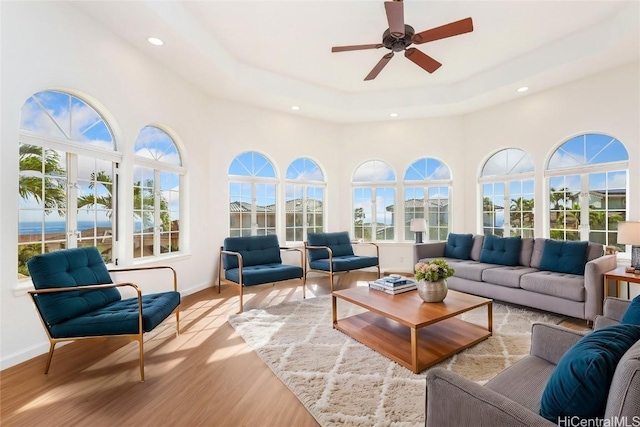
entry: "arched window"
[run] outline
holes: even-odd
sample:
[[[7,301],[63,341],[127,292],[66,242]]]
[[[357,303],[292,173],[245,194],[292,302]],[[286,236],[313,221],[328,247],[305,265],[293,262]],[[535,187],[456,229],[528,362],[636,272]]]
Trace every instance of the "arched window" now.
[[[352,178],[353,192],[353,214],[354,234],[355,238],[362,239],[366,241],[379,240],[394,240],[394,234],[395,220],[394,216],[395,204],[395,183],[396,179],[394,171],[387,163],[377,160],[370,160],[360,165],[355,171]]]
[[[482,187],[482,211],[483,231],[485,235],[491,234],[505,236],[534,237],[534,165],[529,155],[520,149],[510,148],[498,151],[485,162],[481,174],[480,183]]]
[[[111,261],[115,226],[115,204],[114,181],[116,166],[122,156],[116,152],[113,135],[105,120],[88,102],[68,93],[57,91],[43,91],[32,95],[22,106],[19,136],[19,207],[18,270],[20,278],[28,276],[26,261],[34,255],[66,248],[97,246],[106,262]]]
[[[260,153],[254,152],[246,152],[237,156],[231,163],[229,170],[229,190],[230,200],[229,211],[230,215],[229,232],[230,237],[276,234],[276,224],[277,212],[276,197],[277,181],[275,169],[270,161]]]
[[[179,151],[173,138],[164,130],[156,126],[148,125],[141,129],[134,144],[135,161],[133,183],[134,221],[133,244],[134,258],[156,256],[180,251],[180,222],[181,200],[180,194],[181,182],[185,173]]]
[[[321,169],[313,160],[306,158],[298,158],[291,163],[286,172],[286,199],[285,203],[286,221],[286,240],[300,242],[306,240],[307,232],[322,232],[324,228],[324,201],[325,187],[324,176]]]
[[[414,240],[414,233],[410,229],[411,218],[426,218],[428,226],[427,240],[446,240],[449,232],[450,214],[450,193],[452,178],[449,168],[437,159],[427,157],[415,161],[407,169],[404,176],[404,240]]]
[[[562,240],[586,240],[616,246],[624,251],[624,245],[617,244],[617,223],[626,219],[627,212],[628,168],[628,152],[622,143],[612,136],[592,133],[577,136],[561,144],[550,157],[545,175],[548,180],[549,196],[549,233],[551,238]]]

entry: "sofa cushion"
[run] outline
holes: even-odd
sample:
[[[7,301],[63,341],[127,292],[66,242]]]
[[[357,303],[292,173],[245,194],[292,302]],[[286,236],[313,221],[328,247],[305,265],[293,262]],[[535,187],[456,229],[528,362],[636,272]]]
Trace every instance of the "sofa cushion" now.
[[[36,297],[36,301],[43,316],[48,325],[54,325],[87,313],[121,299],[121,293],[115,288],[100,290],[82,291],[83,285],[111,284],[112,280],[100,253],[96,247],[85,247],[57,251],[36,256],[30,259],[27,264],[35,289],[41,289],[71,287],[77,287],[79,291],[73,291],[50,294],[41,294]]]
[[[584,276],[559,273],[548,271],[537,271],[539,272],[530,273],[523,275],[520,280],[520,287],[530,291],[542,294],[554,296],[575,301],[581,302],[585,301],[585,297]]]
[[[482,275],[482,281],[493,284],[503,286],[515,288],[520,288],[521,277],[526,274],[536,272],[539,270],[530,267],[518,266],[505,266],[503,267],[492,268],[483,270]]]
[[[457,262],[450,262],[451,266],[455,271],[455,277],[481,282],[482,280],[483,271],[499,267],[498,265],[494,264],[482,263],[470,260],[460,260]]]
[[[333,272],[351,271],[363,268],[378,266],[379,261],[378,257],[368,256],[346,256],[334,257],[332,258],[333,264]],[[308,262],[312,269],[324,271],[330,271],[328,258]]]
[[[464,260],[468,260],[470,258],[470,254],[473,244],[473,234],[460,234],[450,233],[447,240],[447,243],[445,247],[445,257],[455,258]]]
[[[624,324],[640,325],[640,295],[634,298],[625,311],[621,319],[621,323]]]
[[[545,244],[544,250],[540,264],[540,269],[562,273],[576,274],[583,275],[585,266],[588,246],[588,242],[584,241],[568,241],[548,240]]]
[[[273,264],[281,263],[280,248],[277,235],[266,235],[264,236],[230,237],[224,239],[223,249],[229,251],[238,252],[242,255],[243,267],[258,265]],[[233,255],[228,255],[224,254],[223,259],[224,270],[226,270],[238,268],[238,258]]]
[[[308,233],[307,240],[307,244],[310,246],[325,246],[331,249],[333,257],[346,256],[350,256],[354,255],[352,244],[348,232],[317,233]],[[313,261],[321,259],[327,259],[329,256],[328,251],[323,249],[324,250],[308,250],[308,256],[310,261]]]
[[[540,413],[545,418],[555,423],[561,418],[568,417],[578,417],[583,419],[594,418],[600,418],[604,416],[610,386],[618,363],[626,352],[640,339],[640,327],[628,325],[615,325],[597,330],[585,336],[567,351],[552,374],[542,395]]]
[[[521,248],[521,239],[519,236],[513,237],[501,237],[492,235],[485,236],[480,258],[481,262],[486,263],[497,264],[509,266],[513,266],[518,265]]]
[[[638,420],[640,403],[640,341],[637,341],[623,356],[617,365],[611,385],[605,413],[605,419],[621,419],[625,417]]]
[[[545,242],[549,239],[541,238],[534,238],[534,244],[532,252],[530,266],[536,268],[540,268],[540,264],[544,250]]]
[[[603,245],[599,243],[590,242],[588,243],[587,256],[587,262],[600,257],[604,255],[604,245]]]
[[[519,260],[519,264],[525,267],[530,267],[534,244],[534,238],[522,238],[522,240]]]
[[[474,235],[473,237],[473,241],[472,248],[470,254],[470,259],[474,260],[475,261],[480,261],[480,258],[484,240],[484,236],[482,235]]]

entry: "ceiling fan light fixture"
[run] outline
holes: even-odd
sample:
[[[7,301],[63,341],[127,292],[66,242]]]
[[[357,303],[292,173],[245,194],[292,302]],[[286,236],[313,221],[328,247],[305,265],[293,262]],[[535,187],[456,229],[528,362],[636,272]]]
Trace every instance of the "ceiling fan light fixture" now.
[[[165,43],[160,39],[155,37],[150,37],[147,39],[150,44],[157,46],[161,46]]]
[[[524,86],[517,89],[518,94],[519,93],[522,93],[527,91],[530,89],[526,86]]]

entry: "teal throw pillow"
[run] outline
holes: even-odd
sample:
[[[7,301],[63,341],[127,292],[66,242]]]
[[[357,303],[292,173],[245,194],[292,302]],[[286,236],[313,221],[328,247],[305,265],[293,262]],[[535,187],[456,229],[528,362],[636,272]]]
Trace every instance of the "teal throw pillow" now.
[[[549,379],[542,395],[540,411],[540,415],[552,422],[557,423],[559,418],[574,417],[584,419],[603,418],[609,390],[616,367],[619,361],[630,347],[634,345],[640,338],[640,327],[631,325],[615,325],[597,330],[583,337],[565,353]]]
[[[484,239],[483,245],[480,257],[480,262],[510,266],[515,266],[519,264],[520,253],[522,241],[520,236],[512,237],[501,237],[493,235],[486,235]]]
[[[447,242],[445,246],[445,257],[461,259],[466,260],[470,259],[470,254],[473,244],[473,234],[460,234],[450,233]]]
[[[585,267],[588,247],[588,242],[584,241],[561,241],[547,239],[545,243],[539,269],[544,270],[570,274],[583,275]]]
[[[622,317],[621,322],[623,324],[640,325],[640,295],[634,298],[626,310]]]

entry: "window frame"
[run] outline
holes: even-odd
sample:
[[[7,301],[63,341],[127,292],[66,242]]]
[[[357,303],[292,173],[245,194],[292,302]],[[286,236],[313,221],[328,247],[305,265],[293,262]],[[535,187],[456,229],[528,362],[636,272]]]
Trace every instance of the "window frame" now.
[[[326,191],[327,187],[324,172],[317,162],[307,157],[300,157],[293,160],[289,165],[285,174],[285,194],[284,198],[285,234],[285,241],[289,243],[300,243],[306,241],[309,232],[321,232],[326,229],[326,212],[325,208],[326,204]],[[298,179],[286,178],[294,163],[299,160],[312,163],[322,174],[322,180]],[[309,189],[320,190],[322,194],[321,205],[322,203],[322,209],[320,213],[322,220],[319,227],[316,222],[315,228],[309,225],[308,218],[309,213],[308,210],[308,191]],[[298,199],[294,197],[290,201],[288,196],[290,189],[295,195],[296,189],[301,189],[302,193],[301,202],[302,212],[298,214],[302,215],[302,223],[299,227],[295,225],[295,219],[292,227],[288,223],[290,213],[287,207],[289,202]],[[302,240],[295,239],[296,230],[302,229]],[[294,240],[289,239],[289,230],[293,230]],[[312,214],[317,217],[317,211]],[[295,218],[297,212],[293,212]]]

